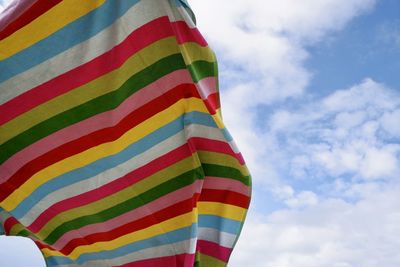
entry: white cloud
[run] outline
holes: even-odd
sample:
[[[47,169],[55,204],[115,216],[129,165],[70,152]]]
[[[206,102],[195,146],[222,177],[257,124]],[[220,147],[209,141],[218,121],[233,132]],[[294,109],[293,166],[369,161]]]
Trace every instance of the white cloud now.
[[[331,0],[323,1],[313,0],[301,1],[285,0],[281,1],[265,0],[257,0],[249,2],[244,0],[229,1],[225,0],[215,1],[205,0],[203,1],[192,1],[191,5],[198,16],[198,27],[202,30],[225,63],[224,68],[241,68],[236,74],[242,77],[247,76],[247,82],[254,85],[245,89],[246,98],[242,99],[242,105],[252,106],[301,95],[308,83],[311,75],[302,65],[309,55],[305,47],[314,44],[319,41],[330,32],[340,30],[354,17],[372,8],[375,0]],[[230,90],[244,90],[239,87]]]
[[[280,150],[276,143],[275,136],[268,135],[269,129],[259,118],[268,116],[258,114],[259,109],[266,105],[281,103],[287,98],[302,97],[313,75],[304,66],[304,62],[309,56],[306,47],[314,45],[332,32],[340,30],[353,18],[372,9],[375,0],[337,0],[319,1],[315,0],[299,1],[286,0],[282,1],[263,0],[249,1],[240,0],[230,1],[224,0],[218,1],[205,0],[189,2],[196,13],[199,28],[216,51],[220,62],[221,78],[224,82],[221,98],[225,123],[234,136],[252,171],[256,185],[260,185],[266,188],[274,188],[279,191],[279,187],[283,186],[280,180],[280,171],[270,159],[272,157],[279,161],[279,157],[285,156],[276,152]],[[293,120],[301,124],[298,119],[288,118],[283,113],[276,117],[278,123],[292,125]],[[274,124],[274,128],[286,126]]]
[[[314,192],[308,191],[303,191],[299,193],[294,197],[290,198],[288,198],[285,202],[289,207],[294,208],[298,208],[310,206],[315,205],[318,203],[318,197]]]
[[[337,115],[334,122],[336,127],[340,127],[346,129],[350,129],[359,125],[363,122],[365,121],[365,112],[359,111],[355,111],[357,112],[342,112]]]
[[[395,137],[399,138],[400,136],[400,110],[398,109],[392,112],[387,112],[382,116],[381,120],[380,124],[381,123],[384,130],[393,137]]]
[[[231,262],[231,266],[318,267],[372,267],[381,266],[394,267],[400,265],[400,257],[398,253],[400,228],[399,185],[400,161],[400,94],[369,78],[349,88],[343,88],[321,99],[305,93],[313,74],[303,65],[310,55],[307,48],[313,46],[334,32],[343,29],[351,19],[372,9],[376,1],[338,1],[334,0],[282,1],[215,1],[206,0],[190,2],[198,17],[198,25],[219,56],[222,79],[230,80],[221,88],[224,119],[243,153],[253,175],[256,194],[273,194],[275,200],[286,205],[287,209],[281,209],[269,215],[263,213],[263,208],[271,203],[254,203],[243,232]],[[282,105],[288,99],[298,99],[295,109]],[[279,107],[271,115],[268,106]]]
[[[327,199],[315,205],[310,206],[303,210],[280,210],[268,216],[253,216],[245,225],[242,236],[233,255],[232,266],[277,267],[355,267],[359,266],[368,267],[375,267],[379,266],[392,267],[398,266],[400,262],[400,257],[398,253],[400,228],[400,212],[398,204],[398,197],[400,193],[399,186],[392,188],[386,188],[382,191],[376,191],[369,198],[353,204],[337,199]]]
[[[396,156],[397,152],[400,151],[399,147],[391,147],[387,145],[382,149],[378,149],[374,148],[370,149],[366,152],[365,158],[360,167],[361,173],[363,177],[370,178],[378,178],[390,176],[394,175],[398,175],[399,167],[399,162]]]
[[[399,121],[395,122],[400,110],[400,94],[399,94],[372,80],[368,79],[363,82],[348,89],[337,91],[321,100],[305,103],[303,108],[296,110],[281,110],[272,115],[268,125],[271,130],[270,135],[281,137],[280,141],[276,141],[281,149],[280,153],[284,153],[291,160],[284,163],[291,167],[291,173],[298,176],[308,176],[308,170],[319,171],[319,176],[332,177],[346,175],[350,175],[358,179],[390,179],[398,177],[400,163],[399,159],[400,145],[388,138],[396,135]],[[385,132],[389,132],[392,136],[388,136]]]
[[[386,90],[385,89],[384,85],[377,83],[371,79],[367,78],[360,84],[349,89],[339,90],[334,93],[328,97],[324,99],[323,103],[323,107],[328,110],[333,112],[346,111],[352,111],[364,109],[372,115],[375,115],[370,112],[377,112],[374,110],[370,110],[370,106],[378,107],[383,109],[387,109],[389,110],[394,108],[400,104],[400,100],[392,97],[396,97],[395,91],[392,93]]]
[[[396,119],[400,110],[400,94],[371,79],[367,79],[349,88],[337,91],[319,100],[313,99],[303,103],[299,108],[278,110],[270,116],[265,132],[256,134],[259,139],[270,140],[268,153],[263,153],[263,160],[268,161],[282,179],[271,189],[277,198],[287,205],[287,209],[281,209],[269,215],[251,213],[232,260],[232,266],[289,267],[322,267],[343,266],[354,267],[358,266],[369,267],[383,266],[394,267],[400,265],[400,257],[397,252],[400,242],[397,238],[400,233],[400,208],[399,204],[400,188],[400,145],[392,137],[399,137],[396,131],[400,120]],[[317,192],[306,190],[298,192],[293,184],[296,179],[301,182],[311,180],[316,186]]]

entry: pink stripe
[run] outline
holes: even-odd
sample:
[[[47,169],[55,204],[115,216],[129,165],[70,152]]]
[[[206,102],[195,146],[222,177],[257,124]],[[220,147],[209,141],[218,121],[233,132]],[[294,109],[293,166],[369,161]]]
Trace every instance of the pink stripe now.
[[[192,267],[194,266],[195,258],[195,254],[186,254],[182,255],[178,255],[178,266],[187,267]]]
[[[60,250],[67,245],[69,241],[77,238],[81,238],[88,235],[99,232],[105,232],[110,231],[116,228],[125,224],[139,219],[154,213],[186,199],[192,198],[195,193],[200,193],[203,181],[198,179],[196,182],[188,186],[175,191],[156,200],[144,206],[138,208],[122,215],[105,222],[85,226],[79,229],[73,230],[66,233],[61,237],[57,241],[53,246],[56,249]]]
[[[214,77],[208,77],[201,80],[197,83],[197,88],[201,97],[203,100],[207,99],[210,95],[217,93],[216,82],[216,78]]]
[[[113,181],[98,188],[64,200],[53,205],[40,214],[40,215],[30,226],[26,227],[35,234],[50,220],[58,214],[71,209],[83,206],[102,199],[128,187],[157,172],[158,171],[168,167],[181,160],[190,156],[191,154],[186,144],[170,152],[131,172]]]
[[[199,251],[203,254],[213,257],[220,260],[224,262],[228,262],[232,249],[224,247],[212,242],[203,240],[198,240],[197,243],[197,251]]]
[[[9,6],[7,6],[5,10],[3,10],[0,14],[0,31],[4,29],[5,28],[23,13],[36,2],[39,0],[15,0],[11,2]]]
[[[116,266],[117,267],[150,267],[161,266],[170,267],[174,266],[174,267],[178,266],[183,267],[192,267],[194,266],[195,256],[194,254],[179,254],[181,255],[176,255],[156,258],[148,259],[125,264],[124,265]]]
[[[218,177],[206,176],[204,181],[203,188],[204,189],[228,190],[230,191],[239,193],[246,196],[250,196],[250,188],[239,181],[238,181],[231,179],[220,177]]]
[[[189,28],[185,21],[177,21],[171,24],[172,27],[175,35],[179,43],[193,42],[194,41],[200,45],[204,47],[209,46],[204,38],[200,33],[197,28]]]
[[[187,70],[178,70],[163,77],[151,84],[138,91],[127,99],[119,106],[114,110],[102,113],[72,125],[44,138],[16,153],[0,166],[0,184],[7,180],[19,169],[27,163],[39,156],[44,154],[61,145],[67,143],[80,137],[104,128],[114,126],[126,116],[135,110],[154,99],[162,95],[168,90],[163,91],[159,88],[168,88],[172,89],[178,85],[192,82],[190,75]]]
[[[195,146],[197,151],[198,150],[202,150],[221,153],[225,154],[230,155],[236,158],[241,165],[245,165],[245,163],[241,153],[235,153],[232,149],[229,143],[223,142],[222,141],[205,138],[199,137],[192,137],[189,139]]]

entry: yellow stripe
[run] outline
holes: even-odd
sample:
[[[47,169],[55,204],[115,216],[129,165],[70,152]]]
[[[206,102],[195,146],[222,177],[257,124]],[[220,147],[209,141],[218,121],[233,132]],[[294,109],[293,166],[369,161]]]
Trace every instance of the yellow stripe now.
[[[204,49],[193,49],[189,46],[184,45],[180,45],[179,47],[182,55],[184,59],[185,64],[188,65],[197,60],[207,58],[209,62],[214,62],[216,61],[216,57],[213,51],[207,47],[205,47],[206,51],[206,55],[204,52]],[[196,43],[191,43],[192,45]]]
[[[65,26],[104,4],[105,0],[93,0],[89,1],[75,0],[64,0],[37,18],[33,21],[6,38],[0,42],[0,60],[3,60],[44,39]],[[67,9],[70,12],[66,12]]]
[[[243,176],[248,176],[249,172],[246,166],[239,163],[237,159],[230,155],[221,153],[207,151],[201,150],[203,151],[198,151],[198,154],[201,162],[204,163],[214,164],[224,166],[231,167],[236,169],[240,171]]]
[[[208,255],[198,252],[197,254],[196,252],[196,261],[202,262],[201,263],[201,265],[204,266],[221,267],[226,267],[227,265],[228,264],[218,259]]]
[[[223,129],[225,128],[224,124],[221,117],[220,117],[218,113],[211,115],[214,121],[218,127],[218,128]],[[186,108],[189,109],[190,109],[190,102],[186,103]],[[209,113],[209,111],[206,112]]]
[[[34,175],[25,183],[0,203],[0,206],[7,210],[13,210],[22,201],[41,185],[63,174],[86,165],[99,159],[118,153],[128,146],[144,137],[150,133],[167,124],[180,116],[185,112],[197,111],[207,113],[207,111],[202,100],[195,98],[188,99],[182,99],[173,105],[143,122],[127,132],[114,142],[105,143],[87,150],[79,154],[72,156],[43,169]],[[190,102],[191,109],[185,109],[184,107],[186,102]]]
[[[106,250],[107,251],[114,250],[125,245],[130,244],[153,237],[183,228],[191,226],[193,223],[197,222],[197,211],[195,207],[192,212],[184,214],[160,223],[138,231],[125,235],[111,241],[99,242],[89,245],[84,246],[80,246],[74,249],[70,254],[66,255],[62,254],[59,252],[50,250],[46,248],[41,250],[46,257],[53,256],[68,256],[70,259],[75,260],[82,254],[97,252]]]
[[[5,124],[0,127],[0,135],[3,143],[37,124],[65,111],[85,103],[97,97],[116,90],[133,75],[139,72],[163,58],[167,56],[179,53],[179,49],[176,44],[175,37],[169,37],[161,40],[143,49],[127,60],[121,67],[77,88],[38,106],[25,113],[24,113]],[[202,59],[210,62],[214,59],[210,53],[210,49],[201,47],[194,43],[188,43],[183,45],[186,49],[194,52],[199,57],[193,57],[192,60],[195,61]]]
[[[12,236],[16,236],[19,232],[23,230],[27,230],[22,224],[18,223],[14,225],[13,224],[12,228],[11,228],[9,233],[11,233],[8,235]]]
[[[122,202],[139,195],[144,192],[183,173],[198,167],[199,163],[193,162],[194,157],[190,157],[177,163],[169,168],[160,171],[135,184],[116,193],[100,200],[78,208],[71,209],[59,214],[53,218],[37,233],[34,235],[41,237],[41,239],[46,239],[50,233],[63,223],[80,217],[84,214],[85,216],[98,213],[99,212],[115,206]]]
[[[221,109],[218,109],[216,113],[212,115],[213,118],[215,122],[218,127],[218,128],[223,129],[225,128],[222,118],[220,115],[220,112],[217,112]]]
[[[213,215],[230,219],[239,221],[243,221],[245,217],[247,210],[243,208],[228,204],[221,203],[215,202],[199,201],[197,207],[198,205],[199,214],[212,215]]]

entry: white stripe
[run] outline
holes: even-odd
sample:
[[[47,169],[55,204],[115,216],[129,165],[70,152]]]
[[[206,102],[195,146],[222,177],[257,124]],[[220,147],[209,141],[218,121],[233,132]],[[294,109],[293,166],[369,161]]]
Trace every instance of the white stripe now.
[[[223,134],[219,129],[211,127],[206,126],[202,126],[196,125],[196,127],[191,127],[191,125],[185,127],[186,134],[189,138],[196,137],[200,137],[225,142],[229,144],[234,153],[239,153],[239,151],[237,147],[233,141],[228,142],[225,138]]]
[[[170,0],[168,1],[169,2],[165,1],[162,2],[164,6],[168,13],[170,20],[175,21],[185,21],[188,26],[192,29],[196,27],[191,17],[187,11],[183,6],[176,6],[176,4],[170,2],[175,2],[174,0]]]
[[[211,228],[199,227],[198,232],[199,230],[198,238],[199,240],[203,240],[212,242],[220,245],[224,247],[231,248],[233,247],[236,241],[237,237],[237,235],[229,233],[219,231],[219,230]]]
[[[186,253],[191,254],[195,253],[196,239],[192,239],[184,241],[165,245],[141,250],[116,258],[104,260],[97,260],[89,261],[84,264],[80,265],[77,264],[73,265],[55,265],[61,267],[94,267],[92,266],[101,267],[107,267],[119,265],[122,265],[136,261],[162,257],[172,256],[181,254]]]
[[[3,224],[4,226],[4,222],[12,216],[7,212],[3,210],[1,210],[0,213],[0,224]]]

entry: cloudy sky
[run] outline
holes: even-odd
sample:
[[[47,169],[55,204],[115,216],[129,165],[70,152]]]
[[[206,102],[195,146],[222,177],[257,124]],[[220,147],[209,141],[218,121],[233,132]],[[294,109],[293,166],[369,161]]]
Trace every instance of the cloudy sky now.
[[[208,0],[194,1],[190,3],[196,15],[199,29],[217,53],[220,69],[220,85],[223,113],[226,124],[242,151],[253,176],[253,198],[247,222],[232,258],[230,266],[275,267],[400,267],[400,78],[400,0],[251,0]],[[15,267],[31,266],[36,267],[44,266],[40,254],[27,239],[0,238],[0,259],[12,260]]]

